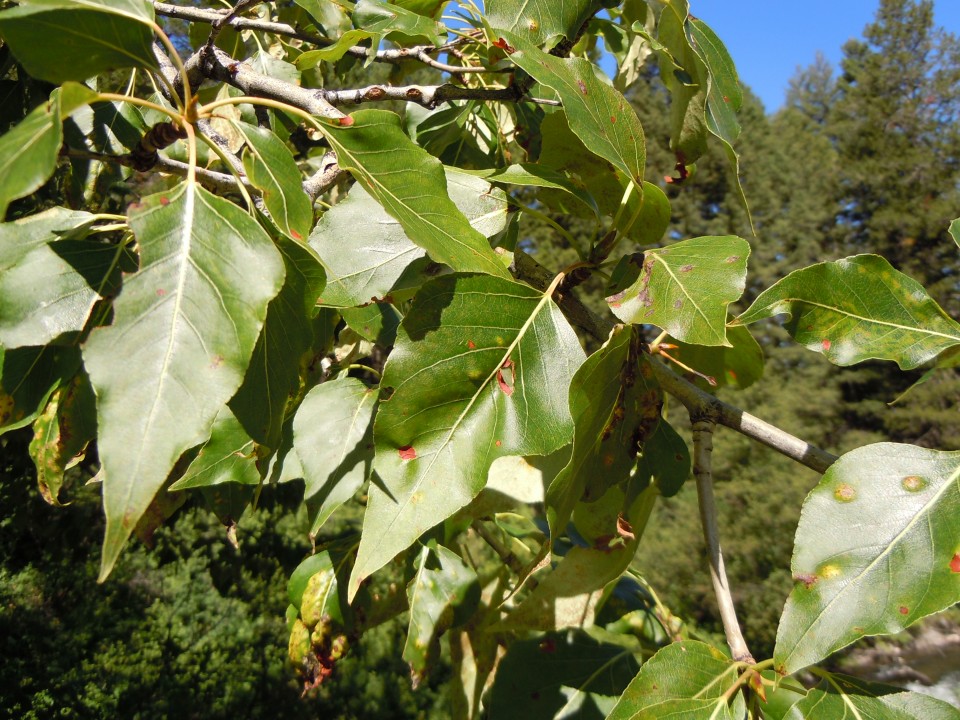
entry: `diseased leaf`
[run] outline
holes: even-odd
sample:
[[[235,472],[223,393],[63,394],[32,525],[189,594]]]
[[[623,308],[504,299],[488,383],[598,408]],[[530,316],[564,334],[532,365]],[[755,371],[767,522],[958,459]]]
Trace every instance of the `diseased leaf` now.
[[[441,270],[426,257],[425,252],[410,240],[402,226],[381,207],[360,184],[356,184],[348,196],[323,215],[310,237],[310,243],[323,260],[328,272],[328,284],[323,296],[323,304],[336,307],[353,307],[380,300],[398,292],[418,287]],[[503,231],[508,219],[506,194],[482,179],[449,170],[446,175],[449,197],[477,232],[486,237],[491,237]]]
[[[268,306],[266,318],[241,386],[229,403],[231,409],[252,439],[273,451],[280,447],[282,430],[289,402],[300,392],[301,363],[316,339],[313,319],[317,300],[324,287],[325,277],[323,268],[312,253],[294,241],[281,237],[275,243],[283,258],[286,271],[283,287]]]
[[[401,226],[409,239],[424,249],[434,261],[446,264],[456,271],[481,272],[509,279],[505,264],[498,258],[483,235],[473,228],[449,198],[443,168],[438,160],[416,145],[403,133],[399,119],[395,114],[380,110],[359,110],[352,115],[353,123],[345,127],[324,126],[325,134],[338,157],[340,167],[350,170],[365,188]]]
[[[31,424],[45,406],[52,393],[65,381],[71,379],[81,365],[79,350],[73,346],[24,347],[7,350],[0,346],[0,434]]]
[[[569,386],[569,405],[574,424],[573,450],[569,462],[549,486],[546,497],[547,515],[553,541],[563,531],[574,507],[582,498],[596,500],[611,486],[627,479],[633,469],[639,452],[659,421],[663,398],[662,390],[651,376],[647,360],[641,356],[641,338],[632,327],[617,326],[604,346],[586,360],[577,372]]]
[[[733,322],[744,325],[779,314],[789,316],[785,328],[797,343],[822,354],[835,365],[846,366],[872,359],[892,360],[905,370],[916,368],[949,348],[960,344],[960,325],[948,316],[916,281],[894,269],[884,258],[874,255],[860,255],[832,262],[820,263],[791,273],[759,295],[750,307]]]
[[[346,378],[317,385],[309,392],[298,409],[293,421],[294,449],[303,469],[306,484],[304,499],[316,512],[310,532],[315,535],[331,515],[345,502],[349,500],[369,477],[373,460],[373,417],[377,395],[376,390],[368,387],[356,378]]]
[[[356,566],[349,586],[353,594],[361,581],[415,541],[424,532],[469,503],[484,486],[491,463],[499,456],[547,454],[569,442],[572,425],[564,391],[583,358],[583,352],[572,329],[551,299],[527,286],[493,277],[454,274],[430,282],[421,289],[400,328],[395,347],[385,367],[374,434],[377,450],[375,470],[383,482],[372,484]]]
[[[562,59],[545,53],[532,44],[511,33],[504,32],[506,41],[517,49],[509,56],[513,62],[542,84],[554,90],[561,100],[570,128],[591,151],[613,164],[638,185],[642,185],[645,159],[645,141],[642,127],[635,112],[627,100],[615,89],[597,78],[593,64],[580,58]]]
[[[0,34],[31,76],[58,84],[68,80],[82,81],[104,71],[131,67],[158,68],[157,61],[152,51],[153,33],[153,6],[146,0],[27,0],[0,13]]]
[[[0,221],[4,218],[10,203],[33,192],[42,186],[54,171],[63,139],[58,97],[56,92],[49,101],[38,106],[15,127],[0,137]],[[16,11],[22,8],[13,8],[0,14],[0,31],[3,27],[2,19],[6,13]],[[46,46],[41,42],[41,49]]]
[[[573,38],[587,19],[597,10],[601,4],[596,0],[504,0],[486,0],[486,20],[493,28],[508,30],[521,36],[528,42],[536,46],[542,45],[547,41],[553,43],[562,37]]]
[[[51,505],[60,505],[59,495],[63,487],[65,470],[82,454],[88,443],[96,436],[96,412],[94,395],[86,374],[81,371],[51,396],[46,408],[34,424],[34,435],[29,447],[37,472],[37,479],[41,496]]]
[[[281,231],[301,243],[305,243],[313,224],[313,204],[301,187],[302,175],[286,145],[271,131],[243,122],[234,122],[247,144],[243,156],[243,164],[251,184],[262,191],[262,197],[272,219]]]
[[[499,664],[488,701],[488,715],[499,720],[530,720],[534,718],[576,718],[580,720],[603,720],[615,704],[617,698],[637,671],[638,663],[629,648],[616,643],[620,638],[607,634],[609,641],[599,640],[581,631],[552,633],[511,643]]]
[[[441,545],[423,546],[418,559],[415,575],[406,588],[409,605],[409,621],[407,637],[402,654],[404,660],[409,664],[415,689],[439,656],[439,637],[452,625],[454,609],[467,601],[470,589],[479,590],[477,574],[455,553]]]
[[[750,245],[744,240],[734,236],[696,238],[676,243],[667,247],[646,251],[639,266],[633,261],[630,274],[625,273],[621,282],[629,285],[607,299],[613,313],[626,323],[652,324],[662,328],[679,340],[692,344],[729,347],[731,343],[726,336],[727,306],[738,299],[744,291]]]
[[[796,584],[789,597],[779,626],[774,657],[779,672],[790,674],[815,663],[864,636],[898,633],[921,618],[960,602],[960,549],[956,534],[956,520],[960,515],[960,452],[943,452],[894,443],[880,443],[856,449],[836,460],[804,503],[791,566]]]
[[[657,720],[668,717],[685,718],[710,718],[736,720],[747,715],[742,693],[734,693],[732,698],[725,697],[739,677],[738,667],[726,656],[703,642],[689,640],[671,644],[659,651],[641,667],[640,671],[624,692],[607,720]]]
[[[208,487],[228,483],[237,483],[245,485],[258,485],[261,480],[261,474],[257,467],[257,447],[228,407],[224,406],[218,414],[212,426],[210,437],[201,449],[182,477],[170,486],[170,491],[177,491],[191,488]]]
[[[96,239],[57,239],[73,228],[92,222],[86,213],[52,210],[19,222],[0,225],[0,289],[0,343],[9,348],[47,344],[62,334],[82,331],[100,298],[114,295],[119,289],[121,277],[121,258],[130,254],[123,244]]]
[[[207,440],[216,414],[240,386],[265,317],[268,303],[282,286],[284,272],[281,257],[259,225],[237,206],[214,196],[194,183],[184,182],[168,193],[155,194],[131,208],[129,221],[139,243],[142,265],[137,273],[125,279],[123,292],[115,302],[114,325],[93,330],[84,349],[84,361],[98,397],[99,450],[104,474],[103,497],[107,523],[100,579],[107,577],[127,539],[182,452]]]

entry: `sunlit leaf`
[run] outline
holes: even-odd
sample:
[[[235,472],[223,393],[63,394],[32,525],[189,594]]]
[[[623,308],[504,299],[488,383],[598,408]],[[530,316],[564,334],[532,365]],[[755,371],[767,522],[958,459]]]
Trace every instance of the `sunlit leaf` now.
[[[879,443],[849,452],[832,465],[804,503],[791,566],[795,582],[780,623],[774,657],[779,671],[789,674],[817,662],[861,637],[897,633],[925,616],[960,602],[960,549],[956,534],[956,520],[960,515],[960,452],[941,452],[903,444]]]
[[[84,361],[98,398],[99,449],[104,473],[103,499],[107,520],[101,576],[106,578],[131,532],[182,452],[206,440],[218,411],[240,386],[267,311],[267,304],[280,289],[284,275],[282,260],[266,233],[243,210],[187,181],[167,193],[154,194],[131,208],[129,221],[139,243],[141,262],[139,272],[125,279],[123,291],[116,301],[114,325],[94,330],[84,348]]]
[[[119,290],[122,258],[129,260],[129,251],[121,244],[94,238],[58,239],[72,228],[89,223],[91,218],[85,213],[55,209],[19,222],[0,225],[0,289],[0,343],[9,348],[48,343],[64,333],[82,331],[97,303],[104,297],[113,295]],[[5,267],[8,261],[15,263],[12,267]]]
[[[960,247],[960,219],[952,221],[949,227],[949,232],[955,243]]]
[[[409,605],[409,622],[406,641],[402,653],[403,659],[409,664],[415,689],[431,666],[435,664],[439,655],[439,638],[451,625],[455,608],[466,601],[471,587],[479,591],[476,574],[457,554],[442,546],[423,546],[418,558],[415,575],[406,588]]]
[[[739,677],[738,668],[723,654],[703,642],[689,640],[668,645],[642,665],[639,673],[623,694],[608,720],[658,720],[669,717],[697,719],[706,718],[737,720],[747,715],[742,695],[738,693],[731,698],[725,697]]]
[[[31,76],[55,83],[61,83],[67,80],[81,81],[104,71],[132,67],[157,68],[157,61],[152,51],[153,35],[153,6],[146,0],[27,0],[0,13],[0,33]]]
[[[577,33],[584,22],[596,11],[599,3],[595,0],[563,0],[559,2],[545,0],[487,0],[485,7],[485,18],[493,28],[508,30],[521,36],[532,45],[541,45],[546,41],[555,41],[562,37],[573,38]]]
[[[349,500],[369,477],[373,459],[372,423],[377,394],[375,389],[369,388],[356,378],[346,378],[318,385],[309,392],[298,409],[294,421],[294,448],[302,466],[306,485],[304,497],[309,504],[317,508],[310,533],[316,534],[329,517],[345,502]]]
[[[726,334],[727,305],[739,299],[745,287],[747,261],[751,246],[744,240],[734,236],[696,238],[644,252],[642,263],[633,262],[632,273],[624,276],[623,282],[631,281],[626,287],[607,299],[613,313],[625,322],[656,325],[683,342],[712,346],[731,346]]]
[[[345,127],[324,126],[325,133],[338,158],[340,167],[350,170],[387,212],[399,221],[408,238],[425,250],[434,261],[446,264],[456,271],[482,272],[508,279],[509,274],[504,263],[498,258],[483,235],[471,226],[449,197],[443,167],[438,160],[416,145],[404,134],[398,117],[392,113],[380,110],[359,110],[352,115],[353,123]]]
[[[374,37],[378,34],[365,30],[353,29],[345,32],[337,38],[336,42],[328,46],[307,51],[298,56],[295,65],[300,70],[306,70],[314,67],[323,62],[332,63],[344,56],[351,48],[366,40]]]
[[[358,184],[352,188],[350,194],[322,216],[310,237],[310,243],[323,260],[328,272],[328,284],[323,296],[323,304],[331,306],[352,307],[378,300],[400,291],[418,287],[440,270],[427,258],[426,253],[409,239],[401,225],[392,217]],[[447,188],[450,198],[467,219],[472,227],[485,237],[492,237],[504,229],[507,222],[507,199],[504,192],[494,188],[485,180],[451,170],[447,175]]]
[[[271,131],[244,122],[234,122],[247,144],[243,156],[244,167],[251,184],[261,190],[263,199],[271,218],[282,231],[299,242],[305,242],[313,224],[313,212],[312,203],[301,187],[302,175],[286,145]]]
[[[779,314],[788,315],[786,329],[797,343],[822,354],[835,365],[847,366],[871,359],[892,360],[905,370],[916,368],[949,348],[960,344],[960,325],[948,316],[916,281],[894,269],[884,258],[874,255],[860,255],[832,262],[820,263],[791,273],[759,295],[750,307],[734,321],[744,325]]]
[[[203,446],[182,477],[170,487],[171,491],[233,483],[248,485],[257,485],[261,479],[261,475],[257,467],[256,446],[229,408],[225,406],[219,412],[212,426],[210,438]]]
[[[358,0],[354,8],[352,17],[356,26],[361,29],[389,37],[399,37],[412,40],[423,39],[433,44],[440,45],[444,36],[440,25],[435,21],[407,9],[399,4],[389,4],[380,0]],[[379,41],[374,41],[374,49],[379,45]]]
[[[581,631],[552,633],[511,643],[500,663],[489,695],[487,708],[489,716],[498,720],[531,720],[535,718],[593,720],[604,720],[614,705],[617,698],[637,671],[638,664],[628,647],[596,639]]]
[[[486,276],[455,275],[433,280],[420,290],[398,333],[397,342],[383,372],[381,401],[374,432],[377,449],[375,468],[383,483],[372,483],[357,562],[351,581],[351,590],[427,530],[469,503],[483,489],[491,463],[500,456],[547,454],[567,444],[573,427],[566,401],[566,387],[584,356],[571,327],[551,299],[527,286]]]
[[[506,41],[517,49],[509,58],[542,84],[554,90],[560,97],[569,126],[591,151],[613,164],[638,185],[642,184],[645,159],[645,149],[643,129],[635,112],[627,100],[615,89],[597,78],[593,64],[581,58],[562,59],[543,52],[534,45],[510,33],[505,33]]]

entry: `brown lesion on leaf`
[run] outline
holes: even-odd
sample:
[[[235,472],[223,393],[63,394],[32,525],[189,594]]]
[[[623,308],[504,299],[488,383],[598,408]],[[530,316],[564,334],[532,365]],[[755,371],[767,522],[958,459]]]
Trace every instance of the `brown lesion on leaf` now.
[[[512,360],[508,358],[503,362],[502,366],[498,369],[496,377],[499,388],[505,395],[509,396],[513,394],[514,390],[514,385],[515,375],[514,364]],[[509,381],[507,378],[507,373],[509,373]]]
[[[799,573],[793,576],[794,581],[802,583],[806,589],[811,589],[816,584],[819,579],[815,574]]]

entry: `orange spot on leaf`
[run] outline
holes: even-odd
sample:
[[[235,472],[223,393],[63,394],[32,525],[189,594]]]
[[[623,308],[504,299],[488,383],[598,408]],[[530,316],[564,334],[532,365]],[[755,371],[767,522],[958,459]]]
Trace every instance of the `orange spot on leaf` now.
[[[468,341],[468,343],[467,344],[469,349],[475,349],[476,347],[475,343],[472,341]]]
[[[499,448],[502,444],[501,440],[497,440],[496,439],[495,444]]]
[[[159,201],[162,206],[167,206],[170,202],[168,198],[164,196],[162,196]]]
[[[616,124],[616,117],[614,116],[610,116],[610,120],[612,124]]]
[[[900,606],[899,609],[899,613],[902,615],[906,615],[909,613],[909,609],[905,606]]]
[[[346,116],[339,119],[339,125],[342,127],[348,127],[354,125],[354,118],[351,116]]]
[[[954,554],[949,566],[952,572],[956,573],[960,573],[960,552]]]
[[[291,236],[296,240],[302,240],[302,236],[300,233],[293,229],[291,229],[290,232]]]
[[[398,449],[398,454],[402,460],[412,460],[417,457],[416,452],[414,448],[410,446],[405,446]]]
[[[822,340],[822,346],[824,351],[829,351],[831,347],[832,343],[829,339],[826,339]]]

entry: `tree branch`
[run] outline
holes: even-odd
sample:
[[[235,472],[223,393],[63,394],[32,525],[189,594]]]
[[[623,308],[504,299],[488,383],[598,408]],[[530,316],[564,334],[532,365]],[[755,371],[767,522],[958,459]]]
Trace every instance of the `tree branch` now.
[[[382,85],[375,85],[364,88],[341,90],[323,90],[317,91],[333,106],[348,104],[360,104],[365,102],[402,101],[417,103],[431,110],[446,101],[468,99],[491,101],[518,102],[522,97],[522,92],[515,86],[500,88],[471,88],[448,84],[434,86],[415,85],[398,87]]]
[[[677,398],[693,416],[705,418],[734,430],[820,473],[824,472],[837,460],[835,456],[797,437],[707,393],[678,375],[661,362],[652,359],[651,363],[658,381],[665,391]],[[606,341],[614,325],[611,321],[597,316],[580,302],[573,293],[560,291],[555,298],[560,308],[571,323],[600,342]],[[542,290],[548,287],[553,274],[528,255],[519,250],[514,253],[514,262],[511,268],[515,276]]]
[[[698,418],[691,412],[693,431],[693,470],[697,486],[701,524],[708,551],[711,578],[727,642],[734,659],[741,662],[755,663],[741,631],[725,571],[720,542],[712,479],[712,440],[715,423],[708,419]]]

